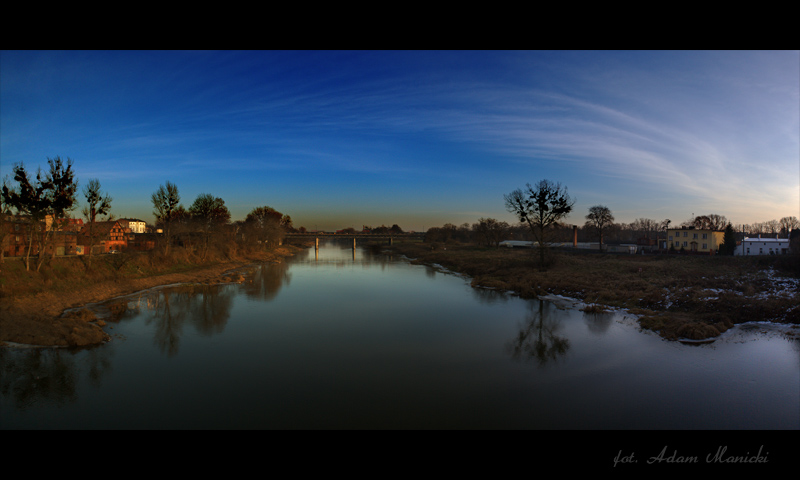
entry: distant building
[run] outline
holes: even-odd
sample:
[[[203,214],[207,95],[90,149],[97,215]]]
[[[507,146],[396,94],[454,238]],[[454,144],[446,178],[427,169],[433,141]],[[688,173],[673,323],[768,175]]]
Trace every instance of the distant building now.
[[[45,223],[47,230],[63,231],[78,232],[82,229],[83,225],[83,220],[79,218],[63,218],[58,220],[54,229],[53,224],[54,215],[45,215]]]
[[[789,250],[790,240],[786,238],[763,238],[759,237],[751,238],[744,238],[740,245],[735,250],[734,255],[775,255],[788,254]]]
[[[668,249],[683,250],[687,252],[712,254],[718,251],[724,240],[724,231],[707,229],[697,229],[693,227],[681,227],[667,229],[667,240],[666,245]]]
[[[143,220],[130,218],[125,218],[117,220],[123,228],[129,228],[132,233],[138,234],[142,233],[146,233],[146,224]]]

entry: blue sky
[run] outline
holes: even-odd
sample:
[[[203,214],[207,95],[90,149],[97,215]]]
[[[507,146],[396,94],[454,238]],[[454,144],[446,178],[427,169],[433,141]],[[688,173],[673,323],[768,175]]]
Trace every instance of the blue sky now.
[[[620,223],[643,217],[680,223],[694,215],[718,213],[739,225],[800,215],[800,53],[794,51],[33,51],[1,51],[0,56],[0,176],[10,175],[13,164],[47,168],[47,157],[71,158],[81,187],[94,177],[113,198],[112,211],[117,217],[136,217],[153,222],[151,194],[167,180],[177,185],[186,208],[202,192],[223,198],[236,221],[255,207],[267,205],[291,216],[296,227],[327,229],[397,224],[406,231],[476,221],[483,216],[517,222],[504,208],[503,195],[544,178],[564,184],[577,202],[567,222],[582,225],[591,205],[607,205]]]

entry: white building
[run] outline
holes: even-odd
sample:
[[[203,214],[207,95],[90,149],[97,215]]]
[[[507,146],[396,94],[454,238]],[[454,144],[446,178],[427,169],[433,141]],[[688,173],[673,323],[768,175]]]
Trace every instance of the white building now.
[[[785,238],[764,238],[759,237],[755,238],[744,238],[741,244],[735,249],[734,255],[768,255],[789,254],[789,248],[790,240]]]
[[[146,233],[146,224],[143,220],[135,219],[124,218],[119,220],[120,224],[124,227],[130,228],[132,233]]]

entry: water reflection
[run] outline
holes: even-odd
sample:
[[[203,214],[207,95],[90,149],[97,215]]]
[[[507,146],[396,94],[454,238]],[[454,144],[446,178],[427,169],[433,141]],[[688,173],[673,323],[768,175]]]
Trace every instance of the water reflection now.
[[[510,294],[504,291],[486,288],[473,288],[471,291],[473,297],[481,303],[488,305],[494,305],[506,302],[510,296]]]
[[[82,376],[81,369],[77,363],[72,351],[61,349],[46,349],[36,348],[19,350],[0,348],[0,394],[11,401],[14,406],[21,411],[40,405],[48,405],[61,406],[78,400],[78,384]],[[89,367],[85,373],[86,379],[94,386],[99,385],[102,377],[110,371],[110,362],[106,352],[88,351],[84,365]]]
[[[469,287],[469,280],[432,268],[394,261],[380,249],[359,248],[354,262],[351,242],[332,243],[315,253],[313,247],[286,262],[253,267],[242,284],[167,287],[124,298],[102,306],[115,341],[87,350],[0,348],[0,428],[378,428],[797,428],[798,342],[760,333],[764,326],[736,329],[716,346],[687,347],[662,341],[620,321],[619,314],[588,314],[543,300],[525,300],[504,291]]]
[[[569,339],[558,334],[561,327],[561,323],[558,317],[561,310],[556,309],[553,304],[541,300],[529,302],[526,322],[520,329],[515,339],[506,344],[506,350],[514,360],[527,361],[532,360],[537,362],[540,367],[557,360],[565,355],[569,349],[570,345]]]
[[[100,307],[114,313],[106,320],[112,324],[131,319],[142,318],[145,325],[152,327],[154,343],[162,353],[173,356],[179,352],[180,342],[185,326],[192,326],[197,333],[208,336],[222,333],[229,320],[235,291],[223,285],[182,285],[145,292],[136,296],[110,302]]]
[[[273,299],[284,285],[289,285],[291,280],[291,275],[289,272],[289,265],[285,263],[277,263],[275,264],[261,265],[251,271],[247,278],[241,287],[242,291],[249,297],[253,299],[269,300]]]
[[[615,314],[613,313],[584,313],[584,321],[587,326],[588,330],[592,333],[599,335],[605,334],[610,328],[614,322]]]
[[[313,263],[317,265],[336,265],[341,267],[350,266],[357,263],[365,268],[378,265],[383,269],[389,266],[396,260],[393,255],[385,249],[386,244],[373,240],[368,243],[364,241],[354,249],[352,238],[322,238],[319,243],[320,248],[309,248],[306,252],[287,259],[287,263]]]

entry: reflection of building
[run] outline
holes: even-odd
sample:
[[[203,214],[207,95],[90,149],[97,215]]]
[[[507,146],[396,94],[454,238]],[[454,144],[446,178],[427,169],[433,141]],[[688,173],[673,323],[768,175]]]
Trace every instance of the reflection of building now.
[[[667,249],[683,250],[688,252],[707,253],[715,253],[723,243],[724,236],[724,232],[710,229],[697,229],[693,227],[683,227],[679,228],[672,228],[667,230]]]
[[[735,255],[766,255],[789,254],[790,239],[772,238],[761,238],[759,234],[759,237],[753,238],[744,238],[741,244],[735,250]]]

